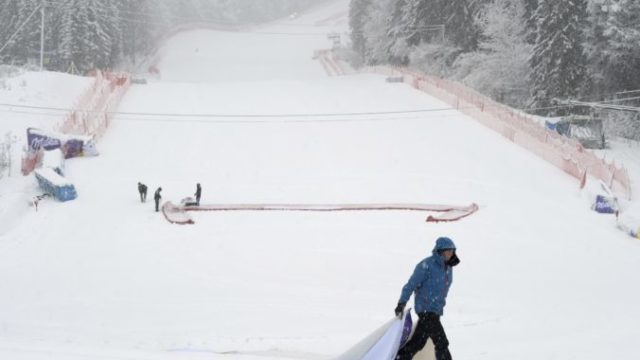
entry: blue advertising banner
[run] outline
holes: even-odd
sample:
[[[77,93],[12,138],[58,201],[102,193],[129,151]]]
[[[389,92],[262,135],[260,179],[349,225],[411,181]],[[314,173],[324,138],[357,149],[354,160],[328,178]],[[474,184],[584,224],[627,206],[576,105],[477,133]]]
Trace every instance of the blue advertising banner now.
[[[50,132],[46,132],[35,128],[27,128],[27,134],[28,146],[30,150],[34,152],[42,149],[46,150],[61,149],[65,159],[87,155],[92,156],[98,155],[93,142],[88,139],[81,136],[70,136],[62,134],[58,134]]]
[[[28,145],[30,150],[35,151],[39,150],[42,148],[46,150],[52,150],[60,148],[62,144],[61,140],[44,135],[36,129],[32,128],[27,128],[27,135]]]
[[[597,195],[596,200],[594,206],[594,210],[599,213],[613,214],[617,211],[617,206],[615,200],[611,198],[606,197],[602,195]]]

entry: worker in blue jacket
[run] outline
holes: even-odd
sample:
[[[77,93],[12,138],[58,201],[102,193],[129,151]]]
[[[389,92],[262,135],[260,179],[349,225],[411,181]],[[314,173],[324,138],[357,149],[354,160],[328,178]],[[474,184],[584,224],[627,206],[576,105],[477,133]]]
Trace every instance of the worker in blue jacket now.
[[[407,344],[399,350],[396,360],[411,360],[415,354],[423,348],[430,337],[433,341],[437,360],[451,360],[452,358],[448,348],[449,344],[445,331],[440,321],[448,292],[453,279],[452,267],[457,265],[460,261],[457,256],[454,242],[449,237],[441,237],[437,239],[431,256],[424,259],[418,264],[410,278],[402,290],[395,312],[396,316],[401,317],[405,307],[410,297],[414,293],[415,310],[419,317],[414,334]]]

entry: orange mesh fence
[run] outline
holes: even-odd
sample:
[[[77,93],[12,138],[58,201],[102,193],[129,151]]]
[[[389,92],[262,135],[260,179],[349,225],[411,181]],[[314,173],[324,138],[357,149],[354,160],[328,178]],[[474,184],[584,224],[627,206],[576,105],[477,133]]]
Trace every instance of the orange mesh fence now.
[[[497,102],[459,83],[439,78],[404,68],[396,68],[381,66],[367,68],[369,71],[390,76],[403,76],[404,82],[441,100],[499,133],[511,141],[527,149],[579,180],[585,172],[589,175],[603,181],[616,192],[630,199],[631,195],[631,182],[627,170],[622,167],[615,166],[596,156],[593,152],[586,149],[577,141],[560,135],[537,123],[532,117]]]
[[[130,78],[128,74],[115,73],[96,71],[93,85],[82,95],[74,106],[74,110],[69,113],[59,128],[60,131],[67,134],[84,135],[92,136],[97,139],[103,136],[111,121],[112,115],[120,100],[130,85]]]
[[[320,50],[315,52],[314,57],[316,59],[318,59],[329,76],[335,76],[344,75],[345,71],[341,65],[339,61],[336,60],[332,51],[328,50]]]
[[[91,86],[83,93],[72,107],[74,110],[70,111],[56,130],[66,134],[91,136],[95,139],[100,138],[106,131],[109,125],[113,112],[130,84],[130,75],[124,74],[106,72],[104,73],[98,70],[94,74],[94,80]],[[42,151],[34,152],[28,151],[23,154],[21,168],[22,172],[25,176],[31,173],[41,163],[42,157]]]

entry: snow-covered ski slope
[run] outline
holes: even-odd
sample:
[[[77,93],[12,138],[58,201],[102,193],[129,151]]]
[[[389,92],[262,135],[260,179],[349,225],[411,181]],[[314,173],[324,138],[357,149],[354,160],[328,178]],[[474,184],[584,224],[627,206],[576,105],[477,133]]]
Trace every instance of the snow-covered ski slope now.
[[[331,359],[347,349],[391,317],[401,289],[417,262],[429,254],[437,236],[448,235],[457,243],[462,262],[457,269],[443,320],[455,359],[479,360],[602,359],[633,360],[640,358],[637,340],[640,317],[640,243],[615,230],[613,218],[591,212],[579,194],[577,181],[469,118],[407,85],[386,83],[384,77],[369,75],[326,77],[320,64],[312,59],[313,50],[332,46],[325,33],[346,29],[347,0],[340,0],[302,15],[247,32],[193,31],[177,34],[161,48],[160,80],[132,86],[118,111],[148,115],[119,115],[99,145],[100,157],[68,160],[67,175],[75,184],[79,198],[69,203],[42,202],[38,212],[29,212],[0,237],[0,358],[21,360],[156,359]],[[477,213],[456,223],[427,224],[421,212],[280,213],[270,212],[193,213],[195,226],[173,226],[153,210],[152,199],[141,205],[135,186],[139,180],[149,185],[149,200],[157,186],[163,187],[163,199],[175,202],[194,193],[197,181],[203,185],[202,203],[423,203],[464,205],[474,201],[482,207]],[[217,115],[337,114],[406,110],[433,109],[417,114],[298,117],[222,117]]]

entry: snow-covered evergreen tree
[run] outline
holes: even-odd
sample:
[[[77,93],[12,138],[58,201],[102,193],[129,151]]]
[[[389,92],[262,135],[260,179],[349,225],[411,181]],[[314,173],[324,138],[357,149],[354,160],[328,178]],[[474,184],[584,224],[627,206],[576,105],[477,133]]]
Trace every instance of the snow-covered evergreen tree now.
[[[391,4],[392,10],[391,14],[387,17],[386,30],[386,42],[385,46],[387,50],[390,63],[396,65],[407,65],[409,60],[408,57],[408,37],[409,29],[408,25],[402,22],[403,18],[404,10],[407,6],[407,0],[396,0]]]
[[[634,91],[640,88],[640,77],[638,73],[640,69],[640,13],[640,6],[635,2],[615,0],[592,0],[589,6],[589,25],[586,30],[586,43],[585,47],[588,57],[588,68],[592,78],[589,95],[595,99],[634,98],[636,94],[620,93],[626,91]],[[634,139],[640,139],[640,117],[635,113],[606,110],[601,110],[607,133]],[[640,106],[640,100],[626,100],[623,105]]]
[[[403,21],[407,23],[407,26],[410,32],[408,39],[410,45],[416,45],[424,41],[431,41],[441,38],[441,26],[446,22],[443,11],[446,0],[408,0],[407,7],[405,12]]]
[[[39,56],[40,44],[41,18],[38,13],[33,13],[40,7],[41,1],[31,0],[18,1],[18,12],[15,20],[16,28],[9,32],[13,33],[20,26],[22,26],[21,30],[15,36],[11,51],[14,57],[23,62],[31,58],[35,58]]]
[[[94,67],[109,68],[127,58],[127,63],[136,63],[136,56],[146,55],[153,50],[161,35],[175,25],[196,22],[234,23],[263,21],[286,16],[318,2],[313,0],[276,0],[257,2],[250,0],[166,0],[162,1],[144,0],[59,0],[53,1],[31,0],[0,0],[0,46],[4,45],[22,23],[29,19],[0,55],[0,59],[5,63],[23,63],[27,61],[35,62],[39,60],[41,17],[39,11],[34,13],[43,3],[46,7],[45,18],[45,64],[48,68],[67,71],[72,63],[78,71],[83,72]]]
[[[394,0],[380,0],[373,3],[367,8],[367,12],[364,21],[363,29],[364,35],[367,40],[365,50],[365,61],[369,64],[376,64],[388,62],[390,57],[388,32],[389,20],[389,15],[393,12]]]
[[[61,13],[61,28],[60,33],[61,37],[60,50],[60,56],[64,65],[68,71],[74,72],[78,70],[78,63],[83,68],[86,60],[84,56],[84,51],[86,44],[84,37],[87,31],[85,24],[88,22],[88,15],[85,7],[76,8],[78,0],[66,0],[60,3]]]
[[[93,50],[88,56],[89,61],[96,68],[103,69],[111,67],[112,51],[114,47],[114,37],[117,37],[116,30],[120,27],[112,6],[113,3],[100,0],[85,0],[89,22],[87,26],[88,33],[86,34],[88,38],[87,42]]]
[[[547,109],[554,104],[554,99],[564,99],[576,97],[584,83],[586,78],[585,57],[583,49],[583,36],[581,27],[586,17],[586,4],[584,0],[540,0],[536,13],[537,23],[536,39],[533,52],[529,62],[532,69],[531,76],[531,81],[533,89],[533,104],[541,113],[562,114],[565,109]]]
[[[588,5],[588,21],[585,27],[585,53],[587,57],[587,66],[591,81],[590,87],[590,95],[598,96],[606,94],[615,89],[615,82],[608,73],[610,58],[609,54],[610,44],[604,33],[609,21],[610,12],[609,11],[612,0],[591,0]]]
[[[104,69],[111,66],[112,52],[114,48],[113,40],[117,38],[116,30],[119,26],[118,19],[111,3],[98,0],[68,0],[59,4],[63,7],[63,13],[61,32],[61,56],[70,67],[74,66],[81,72],[85,72],[91,69],[98,68]]]
[[[533,44],[535,43],[537,28],[537,20],[535,16],[538,5],[538,0],[524,0],[524,14],[522,18],[526,25],[526,39],[529,44]]]
[[[5,47],[2,53],[0,53],[0,59],[4,59],[4,62],[9,62],[14,48],[17,42],[14,40],[10,41],[9,39],[17,29],[19,25],[17,21],[18,19],[19,6],[21,2],[18,0],[0,0],[0,18],[0,48]]]
[[[349,23],[351,34],[352,49],[364,58],[367,46],[367,40],[364,31],[365,20],[367,17],[368,8],[371,4],[370,0],[351,0],[349,6]]]
[[[522,101],[523,95],[528,94],[528,78],[530,70],[528,61],[533,47],[525,41],[526,31],[526,23],[522,21],[525,12],[524,3],[519,0],[495,0],[481,8],[477,23],[482,33],[482,40],[478,46],[478,51],[463,54],[455,61],[456,77],[476,89],[500,101],[519,106],[524,105]]]
[[[616,90],[633,90],[640,89],[640,2],[636,0],[619,0],[615,3],[609,4],[607,10],[609,14],[607,22],[603,30],[603,34],[606,40],[606,48],[603,48],[603,54],[606,60],[605,68],[607,69],[606,74],[607,78],[616,86]]]
[[[421,7],[422,0],[406,0],[401,9],[400,20],[400,24],[398,25],[402,32],[409,46],[414,46],[419,44],[421,40],[421,36],[419,31],[420,21],[418,12]]]
[[[477,1],[473,0],[457,0],[455,1],[445,2],[442,6],[442,14],[446,37],[452,42],[452,44],[458,47],[464,52],[475,50],[477,46],[480,31],[475,24],[475,9],[473,5]]]
[[[151,0],[121,0],[118,9],[120,15],[120,26],[123,30],[122,49],[124,55],[129,58],[132,63],[136,63],[140,55],[149,53],[156,39],[157,28],[168,29],[170,24],[162,10],[166,9],[165,3],[158,3]],[[173,9],[168,13],[173,13]]]

